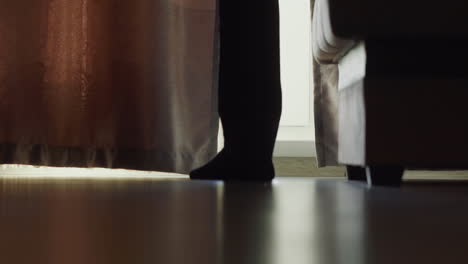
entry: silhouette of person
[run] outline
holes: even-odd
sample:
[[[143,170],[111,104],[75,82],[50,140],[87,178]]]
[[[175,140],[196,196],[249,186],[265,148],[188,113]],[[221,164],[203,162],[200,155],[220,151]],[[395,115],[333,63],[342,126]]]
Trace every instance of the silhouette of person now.
[[[193,170],[190,174],[190,179],[222,180],[270,181],[276,176],[272,160],[273,151],[278,129],[282,108],[282,97],[280,75],[279,7],[278,0],[258,0],[246,2],[230,0],[220,0],[219,5],[220,46],[219,77],[219,102],[218,109],[224,133],[225,145],[215,158],[200,168]]]

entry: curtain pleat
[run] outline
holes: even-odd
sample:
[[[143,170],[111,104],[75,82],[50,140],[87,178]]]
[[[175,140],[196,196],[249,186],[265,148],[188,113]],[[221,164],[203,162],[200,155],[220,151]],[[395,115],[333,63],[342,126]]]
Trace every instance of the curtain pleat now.
[[[330,166],[334,166],[338,165],[338,76],[339,72],[338,65],[334,64],[320,64],[314,61],[314,71],[313,75],[314,83],[314,108],[315,134],[316,138],[315,142],[317,157],[317,163],[318,167]]]
[[[315,139],[317,167],[334,166],[339,165],[338,160],[338,91],[339,69],[337,64],[320,64],[314,58],[313,65],[313,71],[312,75],[314,84],[314,112],[315,134]],[[318,2],[312,0],[311,3],[312,24],[314,24],[314,18],[317,19],[314,15]]]
[[[0,7],[0,163],[57,166],[122,168],[186,173],[210,160],[216,153],[218,124],[217,109],[217,89],[218,31],[216,25],[216,4],[214,0],[137,0],[127,1],[105,0],[2,0]]]

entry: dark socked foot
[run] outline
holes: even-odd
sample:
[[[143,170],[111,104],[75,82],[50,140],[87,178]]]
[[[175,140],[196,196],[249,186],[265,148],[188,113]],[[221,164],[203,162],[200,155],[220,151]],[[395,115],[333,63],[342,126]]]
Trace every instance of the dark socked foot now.
[[[275,177],[275,173],[273,164],[271,161],[265,162],[254,162],[247,159],[235,159],[223,149],[215,158],[205,165],[197,169],[193,170],[190,174],[190,178],[196,180],[213,180],[236,181],[270,181]]]

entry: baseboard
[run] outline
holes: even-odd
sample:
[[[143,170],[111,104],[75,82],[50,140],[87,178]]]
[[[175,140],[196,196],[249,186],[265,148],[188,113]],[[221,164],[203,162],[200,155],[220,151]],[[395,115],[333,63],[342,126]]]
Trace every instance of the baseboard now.
[[[281,140],[277,140],[275,146],[274,153],[274,157],[316,157],[315,141],[299,141]],[[224,143],[222,137],[218,138],[218,151],[222,150]]]
[[[313,141],[286,141],[277,141],[275,145],[274,154],[275,157],[315,157],[316,153],[315,142]]]

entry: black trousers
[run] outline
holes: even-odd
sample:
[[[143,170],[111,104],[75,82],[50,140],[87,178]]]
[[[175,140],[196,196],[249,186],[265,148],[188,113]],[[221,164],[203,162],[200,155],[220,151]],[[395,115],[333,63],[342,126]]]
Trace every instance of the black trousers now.
[[[253,157],[271,159],[281,114],[281,99],[280,62],[279,9],[278,0],[253,0],[249,1],[219,0],[220,52],[219,85],[219,112],[224,132],[225,148],[235,153],[240,153],[244,156],[249,155]]]

